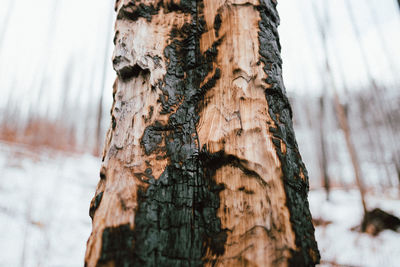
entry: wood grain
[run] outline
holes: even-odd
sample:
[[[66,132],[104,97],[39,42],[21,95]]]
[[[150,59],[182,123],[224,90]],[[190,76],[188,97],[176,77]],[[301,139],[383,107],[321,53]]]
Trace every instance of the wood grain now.
[[[113,64],[118,77],[114,85],[110,127],[106,137],[99,183],[89,211],[93,221],[93,229],[87,244],[85,266],[314,266],[319,259],[307,201],[308,181],[307,173],[297,148],[292,126],[290,105],[285,95],[281,72],[280,46],[276,28],[279,23],[275,1],[213,0],[196,1],[192,0],[117,0],[115,6],[117,17],[115,29]]]

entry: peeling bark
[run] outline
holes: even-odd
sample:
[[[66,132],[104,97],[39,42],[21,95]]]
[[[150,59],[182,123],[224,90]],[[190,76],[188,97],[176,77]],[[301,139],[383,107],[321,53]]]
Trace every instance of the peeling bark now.
[[[308,181],[307,173],[297,148],[291,120],[291,111],[282,80],[279,38],[276,29],[279,23],[274,1],[174,0],[158,0],[137,1],[121,0],[116,2],[117,17],[113,63],[118,76],[113,93],[112,122],[107,135],[99,183],[89,211],[93,221],[93,231],[88,241],[85,262],[86,266],[310,266],[319,262],[319,256],[307,201]]]

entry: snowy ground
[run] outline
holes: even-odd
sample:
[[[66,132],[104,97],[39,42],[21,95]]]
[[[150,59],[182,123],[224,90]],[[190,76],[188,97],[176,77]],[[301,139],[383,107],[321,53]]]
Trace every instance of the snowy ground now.
[[[86,241],[90,233],[91,221],[87,211],[98,179],[99,167],[99,160],[89,155],[77,156],[71,155],[67,156],[53,151],[47,151],[39,153],[32,152],[21,147],[11,146],[0,143],[0,266],[83,266],[83,261]]]
[[[316,227],[316,237],[324,266],[332,266],[334,262],[340,266],[379,266],[390,267],[400,266],[400,234],[389,230],[383,231],[376,237],[350,230],[352,228],[360,224],[362,217],[362,208],[358,191],[354,190],[345,191],[343,190],[334,190],[331,195],[329,203],[325,200],[326,196],[323,190],[315,190],[310,192],[309,197],[311,211],[314,219],[322,218],[323,220],[333,222],[325,226],[320,226]],[[368,195],[367,200],[368,209],[379,208],[396,216],[400,217],[400,200],[396,196],[397,192],[387,192],[384,196],[372,195]]]
[[[33,152],[25,147],[0,143],[0,266],[66,266],[82,266],[86,242],[91,230],[91,222],[87,212],[98,179],[100,161],[89,155],[67,155],[52,151]],[[313,216],[333,223],[323,226],[317,226],[316,235],[323,261],[323,266],[365,266],[399,266],[400,258],[400,234],[386,230],[376,237],[349,231],[360,222],[362,213],[357,191],[333,190],[330,203],[325,201],[325,193],[321,190],[310,192],[310,205]],[[388,194],[384,196],[368,196],[369,208],[379,207],[400,217],[400,200]]]

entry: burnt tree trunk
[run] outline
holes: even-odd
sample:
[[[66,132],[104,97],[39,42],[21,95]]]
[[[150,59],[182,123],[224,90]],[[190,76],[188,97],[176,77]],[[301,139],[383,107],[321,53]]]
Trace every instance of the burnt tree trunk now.
[[[89,209],[93,222],[93,231],[88,241],[85,262],[86,266],[311,266],[319,262],[319,254],[315,240],[307,198],[308,186],[307,172],[299,154],[292,126],[292,114],[282,81],[280,50],[277,28],[279,21],[275,0],[255,1],[191,0],[137,1],[121,0],[116,2],[115,49],[112,62],[118,75],[113,92],[112,123],[107,135],[98,187]]]

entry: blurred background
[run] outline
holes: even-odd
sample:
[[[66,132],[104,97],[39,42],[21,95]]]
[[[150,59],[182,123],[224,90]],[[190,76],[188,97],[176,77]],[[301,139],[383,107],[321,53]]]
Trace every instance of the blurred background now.
[[[99,155],[110,120],[109,112],[112,102],[112,86],[115,76],[111,62],[114,16],[114,0],[0,0],[0,252],[0,266],[82,266],[86,242],[91,230],[91,221],[88,214],[89,204],[97,184],[100,165]],[[360,233],[357,229],[363,218],[363,198],[368,210],[378,208],[400,217],[400,3],[396,0],[297,0],[293,1],[277,1],[282,24],[279,28],[282,50],[284,80],[294,115],[294,125],[299,148],[308,170],[311,190],[309,196],[323,266],[397,266],[400,259],[400,233],[388,229],[376,234]]]

